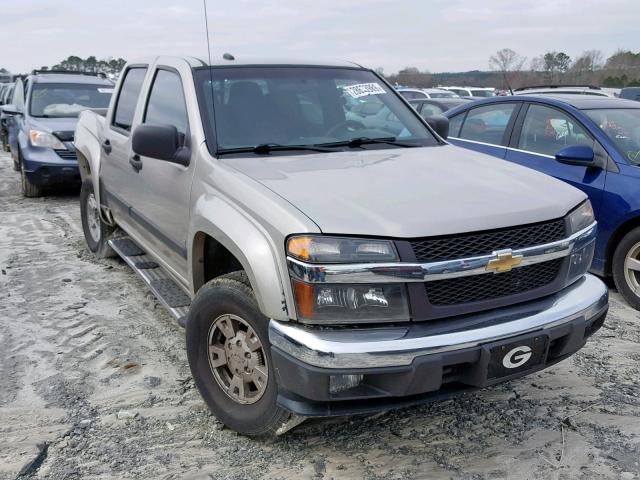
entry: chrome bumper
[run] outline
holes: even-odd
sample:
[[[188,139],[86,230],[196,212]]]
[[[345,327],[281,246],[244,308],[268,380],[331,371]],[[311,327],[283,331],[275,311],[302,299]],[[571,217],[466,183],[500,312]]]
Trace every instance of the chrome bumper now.
[[[534,301],[468,316],[445,319],[444,322],[450,322],[451,328],[434,333],[432,322],[413,322],[403,326],[353,329],[337,328],[312,328],[293,323],[271,320],[269,326],[269,336],[272,346],[305,363],[316,367],[342,369],[384,367],[410,365],[416,357],[464,349],[490,342],[561,325],[581,318],[587,322],[605,311],[608,306],[608,291],[603,282],[594,276],[587,274],[572,285],[553,295]],[[473,327],[462,327],[462,323]]]

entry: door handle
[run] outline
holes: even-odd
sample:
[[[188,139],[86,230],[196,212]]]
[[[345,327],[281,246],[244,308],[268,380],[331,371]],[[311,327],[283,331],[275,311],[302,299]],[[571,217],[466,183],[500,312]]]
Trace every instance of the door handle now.
[[[132,167],[136,172],[137,173],[142,169],[143,165],[142,161],[139,156],[140,155],[132,155],[134,156],[130,157],[129,162]]]
[[[107,139],[102,143],[102,147],[104,151],[106,154],[110,154],[112,150],[111,142]]]

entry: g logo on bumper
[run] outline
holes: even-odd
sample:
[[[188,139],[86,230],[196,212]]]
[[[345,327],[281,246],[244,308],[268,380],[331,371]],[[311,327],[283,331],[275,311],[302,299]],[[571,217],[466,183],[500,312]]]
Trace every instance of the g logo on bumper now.
[[[526,346],[518,346],[509,351],[504,357],[502,363],[505,368],[513,369],[519,367],[523,365],[530,359],[532,355],[532,351],[530,347]]]

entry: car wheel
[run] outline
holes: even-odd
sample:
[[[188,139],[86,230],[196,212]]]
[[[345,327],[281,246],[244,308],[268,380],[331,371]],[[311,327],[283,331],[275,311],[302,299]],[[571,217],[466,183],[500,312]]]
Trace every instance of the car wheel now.
[[[101,217],[98,203],[94,193],[93,182],[89,179],[82,181],[80,193],[80,209],[82,225],[85,239],[88,247],[97,257],[101,258],[112,257],[116,255],[108,244],[108,240],[115,229],[104,222]]]
[[[271,359],[268,335],[268,319],[260,311],[245,272],[234,272],[209,281],[198,291],[191,306],[186,329],[186,339],[188,360],[195,383],[210,410],[228,427],[244,435],[256,437],[272,436],[290,419],[290,414],[276,404],[277,391],[276,378]]]
[[[25,173],[22,164],[20,155],[18,168],[20,172],[21,178],[21,188],[23,196],[27,198],[34,198],[42,196],[42,187],[31,182]]]
[[[614,253],[612,270],[615,284],[618,290],[629,304],[636,309],[640,309],[640,227],[628,232],[619,243]]]

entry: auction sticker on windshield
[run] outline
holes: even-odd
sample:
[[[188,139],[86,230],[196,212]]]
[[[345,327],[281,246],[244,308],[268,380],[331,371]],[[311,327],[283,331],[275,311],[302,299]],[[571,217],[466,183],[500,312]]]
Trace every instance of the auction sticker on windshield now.
[[[384,89],[377,83],[373,83],[359,84],[350,85],[344,87],[344,91],[352,97],[355,98],[359,98],[364,96],[382,94],[386,93]]]

